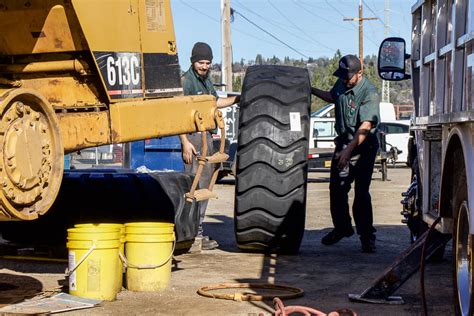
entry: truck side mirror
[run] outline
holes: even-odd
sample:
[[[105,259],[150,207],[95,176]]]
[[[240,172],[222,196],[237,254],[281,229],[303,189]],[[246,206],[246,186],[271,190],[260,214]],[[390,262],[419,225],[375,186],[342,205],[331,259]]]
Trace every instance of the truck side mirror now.
[[[410,75],[406,74],[405,64],[405,60],[411,56],[406,53],[406,44],[404,39],[395,37],[391,37],[385,39],[381,44],[379,49],[378,60],[378,73],[380,77],[384,80],[393,81],[398,81],[410,78]]]

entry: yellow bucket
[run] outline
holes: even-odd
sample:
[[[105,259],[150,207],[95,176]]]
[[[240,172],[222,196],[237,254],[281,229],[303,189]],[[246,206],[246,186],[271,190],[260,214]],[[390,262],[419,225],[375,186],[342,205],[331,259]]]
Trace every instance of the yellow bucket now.
[[[126,239],[125,250],[127,261],[126,284],[128,290],[133,291],[159,291],[169,286],[171,275],[171,261],[175,245],[174,224],[168,223],[148,223],[129,223],[125,224]]]
[[[110,223],[87,223],[83,224],[77,224],[73,227],[81,228],[82,227],[86,227],[109,228],[118,228],[120,232],[120,240],[119,255],[117,258],[118,262],[117,271],[117,292],[121,291],[123,284],[123,278],[124,268],[122,260],[120,256],[124,257],[125,237],[125,228],[124,224]]]
[[[68,240],[67,245],[69,252],[69,269],[69,293],[76,296],[104,300],[115,300],[117,292],[117,270],[120,242],[120,231],[118,228],[96,227],[81,227],[68,229]]]

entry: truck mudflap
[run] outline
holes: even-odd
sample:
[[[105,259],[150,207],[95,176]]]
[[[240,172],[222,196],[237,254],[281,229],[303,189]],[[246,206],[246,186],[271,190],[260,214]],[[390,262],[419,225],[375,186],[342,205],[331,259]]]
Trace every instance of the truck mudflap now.
[[[137,173],[132,171],[112,170],[73,170],[65,172],[63,181],[58,197],[49,212],[35,221],[9,222],[0,222],[0,228],[3,238],[11,241],[40,244],[56,244],[65,242],[67,233],[66,229],[78,223],[87,223],[116,222],[120,223],[144,221],[158,221],[175,223],[176,242],[192,240],[196,234],[199,221],[199,214],[195,203],[185,203],[184,194],[189,191],[194,177],[188,173],[171,172]]]

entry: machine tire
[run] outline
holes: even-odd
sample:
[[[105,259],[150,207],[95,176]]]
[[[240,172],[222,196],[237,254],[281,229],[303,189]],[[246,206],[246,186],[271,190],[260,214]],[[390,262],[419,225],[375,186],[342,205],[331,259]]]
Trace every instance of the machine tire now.
[[[281,253],[293,254],[298,252],[304,234],[307,184],[307,163],[310,114],[310,83],[307,70],[300,68],[280,66],[253,66],[248,69],[244,80],[240,106],[238,144],[236,169],[235,204],[234,214],[235,234],[238,247],[243,250],[256,251],[277,251]],[[300,130],[290,123],[290,115],[293,111],[300,120]]]
[[[472,260],[474,260],[470,254],[473,250],[472,240],[473,236],[469,232],[470,220],[468,198],[466,176],[464,171],[456,187],[454,199],[454,211],[453,240],[452,244],[453,250],[453,275],[454,305],[456,315],[472,315],[474,312],[474,299],[473,264]],[[470,245],[471,249],[467,249]]]

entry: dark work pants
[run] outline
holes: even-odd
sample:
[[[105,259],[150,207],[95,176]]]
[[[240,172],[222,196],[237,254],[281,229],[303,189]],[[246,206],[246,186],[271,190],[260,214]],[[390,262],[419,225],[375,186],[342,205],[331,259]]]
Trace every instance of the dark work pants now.
[[[375,160],[379,145],[376,135],[369,134],[363,143],[353,151],[352,156],[361,155],[354,165],[350,164],[350,169],[348,177],[342,179],[339,175],[340,171],[337,166],[338,162],[334,155],[331,162],[330,185],[330,209],[333,223],[335,230],[343,233],[352,229],[351,219],[349,211],[348,194],[351,188],[352,181],[354,184],[354,200],[352,210],[357,232],[362,239],[367,238],[371,238],[376,231],[373,225],[373,214],[371,198],[369,191]],[[343,144],[337,142],[335,152],[336,153],[342,150]]]
[[[216,164],[206,164],[201,175],[198,188],[208,188],[209,186],[213,171],[213,167]],[[202,137],[201,133],[193,133],[186,135],[188,139],[198,152],[198,156],[202,154]],[[204,220],[205,216],[206,209],[208,204],[208,200],[204,200],[199,202],[198,201],[198,206],[200,217],[199,225],[198,230],[198,236],[202,236],[203,232],[202,224]],[[192,164],[185,164],[185,171],[191,173],[195,176],[199,164],[195,156],[193,158]],[[213,146],[212,137],[211,133],[207,132],[207,139],[208,151],[207,155],[210,156],[213,152]]]

